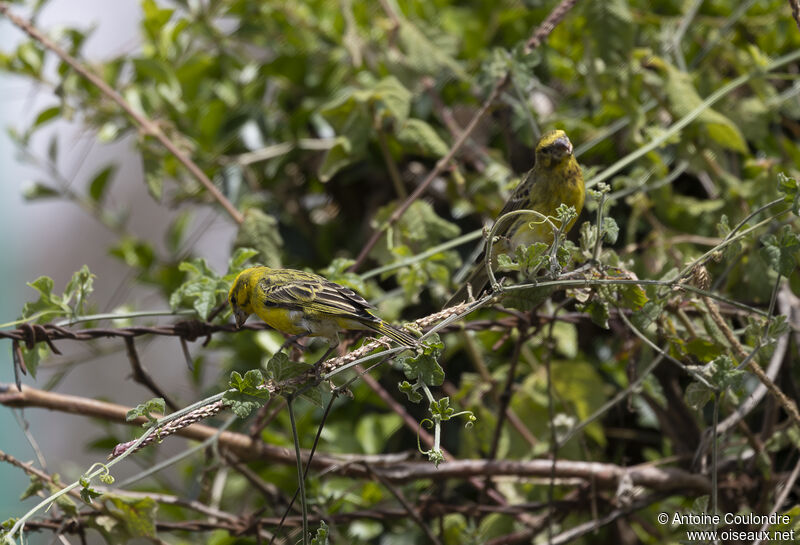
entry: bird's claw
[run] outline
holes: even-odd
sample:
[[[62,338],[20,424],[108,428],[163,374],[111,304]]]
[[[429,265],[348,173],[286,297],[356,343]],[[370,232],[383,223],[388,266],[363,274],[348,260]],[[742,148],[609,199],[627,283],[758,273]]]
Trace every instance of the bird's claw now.
[[[301,339],[308,336],[307,332],[302,334],[294,335],[287,337],[284,343],[279,348],[278,352],[281,352],[288,348],[295,347],[302,352],[306,348],[298,342]]]

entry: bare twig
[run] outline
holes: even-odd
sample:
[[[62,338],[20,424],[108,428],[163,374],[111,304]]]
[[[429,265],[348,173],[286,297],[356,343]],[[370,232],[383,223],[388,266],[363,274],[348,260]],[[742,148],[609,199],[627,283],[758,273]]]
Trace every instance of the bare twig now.
[[[0,12],[12,23],[46,48],[54,53],[77,73],[87,80],[106,96],[120,107],[139,127],[143,134],[152,136],[180,162],[206,189],[238,224],[243,223],[243,216],[219,190],[194,161],[174,144],[161,129],[159,125],[135,110],[118,92],[113,89],[101,78],[92,72],[53,41],[42,33],[29,22],[11,13],[9,4],[0,1]]]
[[[153,379],[141,362],[132,337],[125,337],[124,340],[129,361],[130,361],[133,373],[133,379],[146,387],[157,396],[163,398],[167,406],[173,411],[177,411],[179,407],[171,398]]]
[[[563,0],[548,16],[538,27],[526,44],[526,50],[530,51],[539,47],[560,22],[561,22],[570,10],[576,5],[578,0]]]
[[[402,492],[379,473],[373,472],[368,464],[364,464],[365,468],[394,496],[403,507],[411,518],[415,521],[427,537],[429,542],[437,545],[441,545],[441,541],[433,532],[423,519],[418,511],[405,497]]]
[[[800,1],[796,0],[789,0],[789,5],[790,5],[793,17],[800,30]]]

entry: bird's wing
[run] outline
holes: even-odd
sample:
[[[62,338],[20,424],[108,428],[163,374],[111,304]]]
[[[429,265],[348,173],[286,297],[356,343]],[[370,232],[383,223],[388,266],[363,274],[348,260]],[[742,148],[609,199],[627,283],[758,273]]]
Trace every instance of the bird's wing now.
[[[514,190],[497,217],[500,218],[505,214],[510,212],[528,207],[529,197],[534,185],[534,168],[526,173]]]
[[[260,284],[265,306],[276,306],[297,309],[311,314],[316,313],[359,320],[372,321],[379,320],[367,310],[372,306],[352,290],[311,273],[299,273],[293,270],[290,274],[274,275],[266,282]]]

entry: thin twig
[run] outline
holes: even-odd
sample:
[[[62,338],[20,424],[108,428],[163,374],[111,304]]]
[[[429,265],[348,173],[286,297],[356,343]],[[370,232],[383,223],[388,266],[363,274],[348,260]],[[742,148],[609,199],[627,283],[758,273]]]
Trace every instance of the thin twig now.
[[[491,445],[488,456],[489,459],[495,459],[499,445],[502,430],[510,403],[512,395],[512,390],[515,378],[516,370],[520,357],[522,346],[527,339],[527,324],[524,325],[520,323],[518,326],[518,337],[514,345],[505,385],[503,390],[499,397],[499,406],[497,420]]]
[[[8,20],[43,46],[54,53],[77,73],[87,80],[106,96],[119,106],[140,128],[143,133],[153,137],[179,161],[206,189],[234,220],[238,224],[242,224],[244,217],[219,190],[194,161],[176,146],[173,142],[162,130],[159,125],[135,110],[119,93],[112,88],[101,78],[92,72],[27,21],[11,13],[9,5],[5,2],[0,2],[0,11]]]
[[[173,411],[177,411],[179,407],[171,398],[153,379],[148,371],[141,362],[132,337],[125,337],[124,340],[129,361],[133,372],[132,376],[135,381],[143,385],[157,396],[163,398],[167,406]]]
[[[790,5],[793,17],[799,29],[800,29],[800,1],[796,0],[788,0]]]
[[[425,534],[430,542],[436,545],[441,545],[441,540],[436,536],[417,510],[405,497],[402,492],[379,473],[373,472],[368,464],[364,464],[365,469],[371,473],[397,500]]]

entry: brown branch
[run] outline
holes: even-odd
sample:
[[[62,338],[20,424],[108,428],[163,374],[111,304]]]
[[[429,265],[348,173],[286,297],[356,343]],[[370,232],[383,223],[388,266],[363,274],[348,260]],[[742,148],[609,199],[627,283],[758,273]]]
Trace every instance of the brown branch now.
[[[715,302],[709,297],[704,295],[700,297],[708,309],[712,320],[722,332],[730,344],[735,356],[741,361],[746,361],[749,368],[773,396],[794,422],[796,426],[800,427],[800,413],[795,402],[786,395],[767,375],[757,362],[755,357],[749,357],[743,347],[721,315]],[[700,264],[693,271],[694,283],[706,290],[710,280],[707,270]]]
[[[791,8],[792,15],[799,29],[800,29],[800,1],[796,0],[789,0],[789,4]]]
[[[393,457],[387,459],[387,464],[379,464],[380,457],[342,457],[317,453],[310,465],[328,472],[353,478],[369,478],[369,473],[358,460],[370,462],[372,471],[378,472],[392,483],[403,483],[421,479],[439,480],[457,478],[464,479],[489,476],[533,477],[548,477],[554,464],[551,460],[542,459],[523,461],[451,460],[437,467],[428,462],[402,462]],[[634,486],[643,486],[658,490],[683,490],[696,494],[707,494],[710,489],[709,480],[704,476],[676,468],[659,468],[648,465],[624,467],[613,464],[560,460],[555,463],[556,478],[567,479],[593,480],[599,487],[613,489],[623,477],[630,479]],[[0,404],[12,407],[38,407],[139,426],[147,420],[142,417],[126,423],[125,416],[129,409],[125,406],[74,396],[45,391],[25,386],[19,392],[13,385],[0,383]],[[193,424],[178,431],[180,435],[200,442],[216,435],[220,446],[247,461],[271,461],[291,465],[296,463],[294,452],[286,448],[278,447],[255,440],[245,434],[227,431],[220,432],[215,427]],[[308,460],[309,451],[301,450],[301,458]]]
[[[539,47],[560,22],[561,22],[570,10],[576,5],[578,0],[563,0],[548,16],[539,26],[531,37],[526,43],[526,51],[528,52]]]
[[[547,544],[560,545],[574,542],[582,536],[594,531],[624,516],[647,507],[666,498],[667,494],[658,492],[635,501],[628,505],[616,509],[598,519],[593,519],[577,525],[549,539]],[[511,545],[517,543],[530,543],[534,535],[524,531],[514,534],[510,534],[511,538],[506,539],[500,538],[487,542],[487,545]]]
[[[261,517],[254,519],[245,515],[238,517],[230,513],[212,508],[200,502],[158,493],[122,490],[113,492],[118,495],[136,498],[150,497],[157,502],[192,510],[208,516],[201,520],[189,520],[177,523],[156,520],[156,529],[161,530],[177,530],[199,531],[217,528],[230,530],[242,534],[252,534],[256,523],[265,526],[278,526],[282,523],[287,526],[298,527],[302,524],[301,516],[292,516],[281,519],[277,517]],[[495,514],[511,516],[534,511],[546,507],[542,502],[519,503],[511,506],[482,505],[475,503],[464,505],[427,501],[416,507],[421,514],[430,518],[456,513],[472,516]],[[324,520],[329,523],[340,524],[364,519],[382,521],[392,521],[408,517],[407,510],[400,508],[382,508],[320,514],[308,513],[308,520],[314,522]],[[78,524],[87,523],[89,516],[80,514],[77,518],[52,517],[48,519],[39,521],[32,520],[26,523],[26,530],[60,530],[69,533],[75,532]],[[560,500],[558,504],[565,508],[575,508],[578,502]],[[102,491],[104,487],[95,487]]]
[[[168,407],[173,411],[179,410],[178,406],[171,398],[153,379],[149,372],[142,364],[137,351],[132,337],[125,337],[124,340],[129,361],[133,371],[132,376],[135,381],[143,385],[147,388],[154,394],[163,399]]]
[[[51,487],[54,487],[60,490],[64,488],[64,485],[53,480],[51,476],[44,471],[34,467],[32,463],[25,463],[15,458],[15,457],[0,450],[0,462],[5,462],[22,469],[27,475],[34,476]],[[82,504],[84,503],[78,490],[73,489],[66,493],[76,499]]]
[[[115,103],[136,123],[144,134],[153,137],[177,159],[206,189],[238,224],[243,223],[243,216],[219,190],[196,163],[180,150],[161,129],[158,124],[136,111],[118,92],[113,89],[100,77],[92,72],[36,28],[29,22],[11,13],[8,4],[0,1],[0,11],[9,21],[43,46],[54,53],[77,73],[87,80],[101,92]]]

